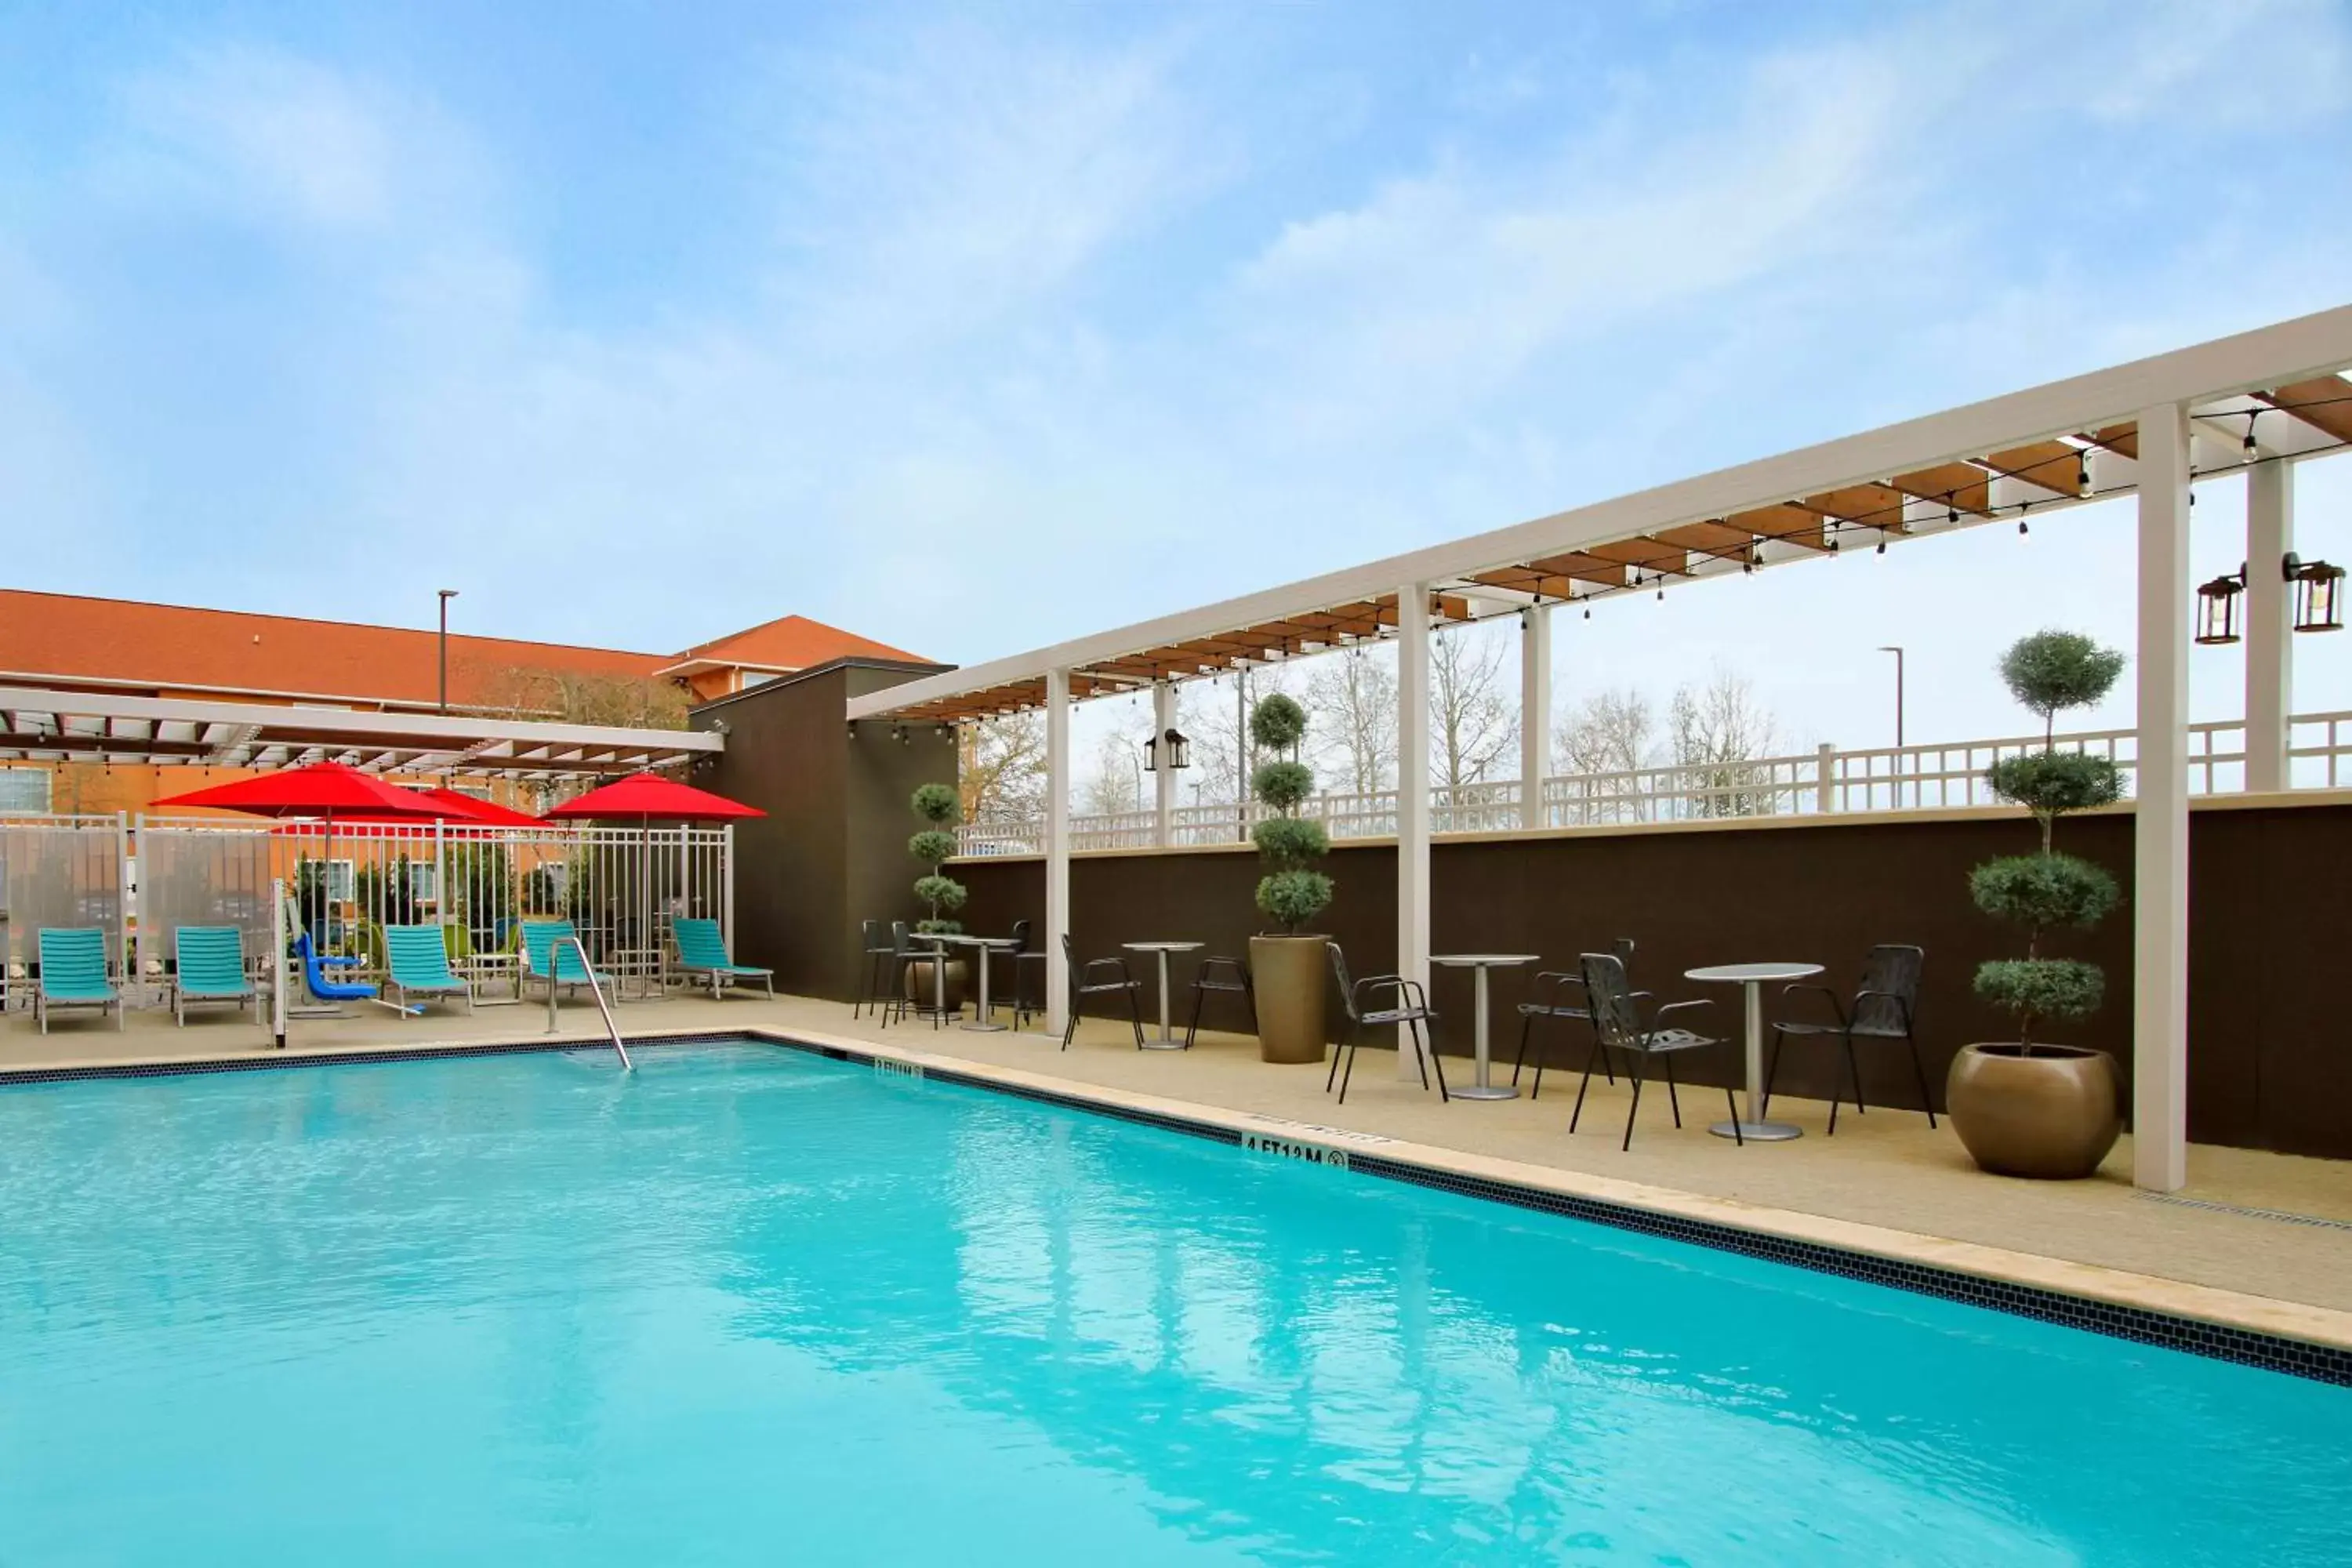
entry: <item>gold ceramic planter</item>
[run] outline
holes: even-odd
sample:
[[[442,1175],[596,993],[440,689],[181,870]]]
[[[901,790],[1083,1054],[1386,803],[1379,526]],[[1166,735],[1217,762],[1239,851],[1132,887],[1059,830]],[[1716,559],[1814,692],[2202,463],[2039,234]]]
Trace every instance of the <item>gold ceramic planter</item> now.
[[[1326,1041],[1327,939],[1318,936],[1258,936],[1250,938],[1250,952],[1262,1060],[1276,1063],[1310,1063],[1323,1060]]]
[[[1948,1078],[1947,1106],[1951,1123],[1975,1162],[1989,1173],[2040,1179],[2079,1179],[2094,1173],[2120,1134],[2119,1075],[2108,1053],[2061,1046],[2035,1046],[2031,1056],[2015,1044],[1968,1045],[1955,1057]]]
[[[926,957],[908,961],[904,967],[903,983],[907,998],[919,1008],[929,1009],[934,1004],[935,994],[932,966],[936,960]],[[947,960],[945,977],[945,1006],[950,1014],[961,1010],[964,1003],[967,976],[967,961],[957,958]]]

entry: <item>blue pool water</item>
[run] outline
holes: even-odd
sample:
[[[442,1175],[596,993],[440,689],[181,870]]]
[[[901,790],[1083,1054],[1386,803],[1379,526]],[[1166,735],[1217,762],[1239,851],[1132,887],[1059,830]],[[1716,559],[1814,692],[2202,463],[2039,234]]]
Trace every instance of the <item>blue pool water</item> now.
[[[765,1046],[646,1048],[632,1079],[602,1056],[539,1055],[40,1086],[0,1090],[0,1563],[2344,1563],[2352,1533],[2352,1392],[1686,1246],[1251,1153],[1198,1140]]]

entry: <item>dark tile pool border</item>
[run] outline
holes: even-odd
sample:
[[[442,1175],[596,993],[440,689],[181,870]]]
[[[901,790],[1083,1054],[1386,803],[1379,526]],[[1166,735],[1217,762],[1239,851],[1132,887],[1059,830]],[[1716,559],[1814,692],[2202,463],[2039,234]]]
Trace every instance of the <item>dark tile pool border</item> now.
[[[2061,1292],[1598,1199],[1475,1177],[1351,1148],[1345,1150],[1349,1172],[1561,1215],[1969,1304],[2137,1342],[2352,1387],[2352,1351],[2141,1308],[2128,1307]],[[1081,1095],[1016,1084],[926,1063],[924,1077],[1150,1126],[1238,1147],[1244,1136],[1239,1130],[1206,1121],[1100,1102]],[[763,1034],[755,1037],[840,1060],[866,1062],[877,1059],[868,1053]]]
[[[2095,1333],[2343,1386],[2352,1386],[2352,1351],[2143,1308],[2132,1307],[1600,1199],[1466,1175],[1357,1149],[1347,1149],[1349,1172],[1553,1214],[2021,1316]],[[603,1037],[554,1037],[540,1039],[134,1064],[95,1064],[68,1068],[0,1069],[0,1087],[103,1079],[142,1078],[610,1048]],[[1098,1101],[1087,1096],[1020,1084],[926,1062],[923,1078],[1079,1111],[1238,1147],[1244,1132],[1214,1122]],[[750,1040],[860,1064],[894,1060],[871,1052],[810,1041],[754,1026],[628,1036],[631,1047]]]

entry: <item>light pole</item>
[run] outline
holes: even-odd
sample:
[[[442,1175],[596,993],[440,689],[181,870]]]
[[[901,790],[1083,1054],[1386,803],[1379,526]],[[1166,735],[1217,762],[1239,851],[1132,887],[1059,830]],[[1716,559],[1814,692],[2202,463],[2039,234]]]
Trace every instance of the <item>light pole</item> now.
[[[1903,748],[1905,744],[1905,675],[1906,649],[1900,646],[1880,646],[1876,651],[1893,653],[1895,660],[1895,773],[1899,775],[1903,767]],[[1914,805],[1918,804],[1917,782],[1914,780]],[[1899,806],[1899,777],[1895,788],[1895,805]]]
[[[440,712],[446,714],[447,710],[447,671],[446,645],[449,600],[458,595],[458,590],[445,588],[436,590],[439,603],[439,626],[437,644],[438,682],[437,706]]]

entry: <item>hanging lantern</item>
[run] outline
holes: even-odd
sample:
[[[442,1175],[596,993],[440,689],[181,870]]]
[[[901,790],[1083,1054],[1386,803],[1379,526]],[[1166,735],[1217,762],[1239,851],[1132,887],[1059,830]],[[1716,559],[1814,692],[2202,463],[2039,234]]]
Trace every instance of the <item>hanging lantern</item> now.
[[[1162,734],[1150,737],[1144,743],[1144,766],[1146,771],[1158,772],[1164,753],[1165,764],[1171,771],[1189,768],[1189,740],[1172,727]]]
[[[2241,640],[2238,620],[2239,603],[2245,586],[2242,571],[2239,574],[2221,575],[2198,587],[2194,640],[2201,646],[2233,645]]]
[[[2293,588],[2293,629],[2297,632],[2321,632],[2343,629],[2342,603],[2345,569],[2322,561],[2305,563],[2290,552],[2284,559],[2285,574]]]

